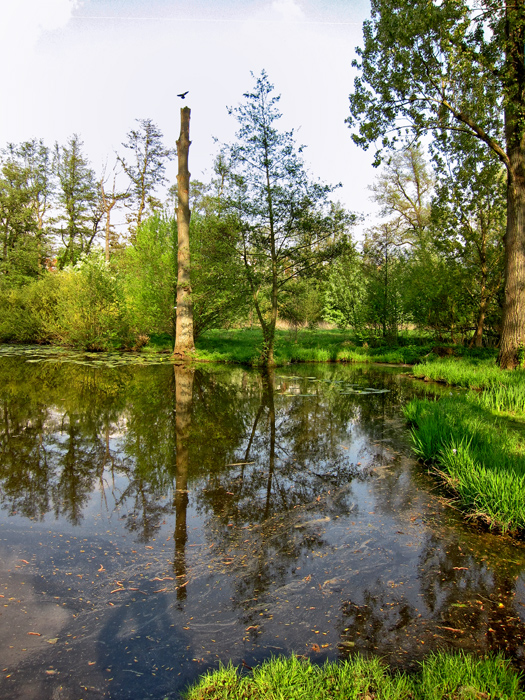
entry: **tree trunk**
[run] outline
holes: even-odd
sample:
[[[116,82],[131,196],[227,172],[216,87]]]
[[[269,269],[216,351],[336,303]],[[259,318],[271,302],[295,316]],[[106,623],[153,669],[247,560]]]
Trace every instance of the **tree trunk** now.
[[[484,322],[486,313],[487,301],[484,297],[480,304],[477,323],[475,332],[472,338],[470,343],[470,347],[482,347],[482,342]]]
[[[500,348],[498,363],[502,369],[512,369],[518,366],[520,350],[525,344],[525,131],[523,119],[525,112],[525,86],[524,41],[525,27],[523,22],[524,0],[506,0],[505,47],[506,60],[505,75],[508,88],[505,112],[505,131],[507,155],[507,226],[504,240],[505,256],[505,293]]]
[[[177,305],[176,312],[176,334],[174,350],[174,354],[184,359],[191,359],[187,356],[194,351],[193,309],[190,280],[190,258],[189,235],[190,214],[189,203],[189,188],[190,174],[188,168],[188,157],[190,142],[189,138],[190,110],[187,106],[181,109],[181,132],[177,142],[178,162],[178,206],[177,211],[178,245]]]
[[[505,255],[505,294],[502,327],[502,331],[498,363],[502,369],[514,369],[519,363],[518,355],[521,347],[525,346],[525,158],[525,148],[521,144],[509,150],[510,165],[508,169],[507,216],[507,227],[504,241]]]

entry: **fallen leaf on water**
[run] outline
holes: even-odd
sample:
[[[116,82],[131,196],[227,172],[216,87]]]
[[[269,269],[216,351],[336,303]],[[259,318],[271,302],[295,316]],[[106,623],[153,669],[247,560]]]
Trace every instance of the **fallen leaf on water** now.
[[[153,581],[160,581],[169,580],[173,580],[173,577],[168,576],[161,578],[157,577],[150,579]]]
[[[53,675],[57,673],[57,671],[53,669],[48,669],[47,671],[46,669],[46,674],[51,675]]]
[[[51,638],[45,641],[50,644],[56,644],[58,642],[58,638]]]
[[[443,629],[449,631],[463,634],[464,632],[464,630],[462,630],[455,628],[443,626],[438,626],[439,629]]]
[[[88,662],[88,665],[93,665],[97,662],[94,661],[92,662]]]

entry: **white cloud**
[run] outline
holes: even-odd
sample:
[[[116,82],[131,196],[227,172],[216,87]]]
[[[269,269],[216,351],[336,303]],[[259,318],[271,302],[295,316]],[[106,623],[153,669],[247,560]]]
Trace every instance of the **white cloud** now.
[[[273,0],[271,8],[277,14],[286,21],[302,20],[306,17],[299,3],[294,0]]]

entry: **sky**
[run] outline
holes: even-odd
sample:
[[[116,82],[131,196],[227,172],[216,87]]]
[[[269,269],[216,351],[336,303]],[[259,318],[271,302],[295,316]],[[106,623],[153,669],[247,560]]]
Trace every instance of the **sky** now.
[[[98,174],[106,163],[109,172],[115,163],[115,151],[125,152],[121,145],[138,118],[151,118],[163,132],[165,146],[174,147],[180,131],[180,107],[191,107],[190,171],[195,179],[209,179],[218,142],[231,142],[237,125],[226,109],[238,105],[254,84],[251,72],[258,76],[264,68],[281,99],[281,129],[295,129],[297,142],[306,145],[305,160],[312,175],[328,183],[343,183],[335,197],[353,212],[372,213],[376,210],[367,188],[378,174],[372,167],[373,153],[356,148],[344,120],[349,115],[348,100],[356,72],[351,65],[356,46],[362,45],[362,24],[369,14],[369,0],[149,0],[0,0],[0,58],[4,66],[0,122],[0,147],[35,137],[43,138],[47,145],[64,144],[73,133],[79,133],[92,166]],[[172,183],[176,177],[176,163],[170,164],[167,174]],[[176,94],[186,90],[190,91],[184,104]]]

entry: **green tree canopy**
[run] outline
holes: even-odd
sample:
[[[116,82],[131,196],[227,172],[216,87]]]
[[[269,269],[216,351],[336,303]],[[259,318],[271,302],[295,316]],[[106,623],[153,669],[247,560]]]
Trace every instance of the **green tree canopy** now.
[[[372,17],[363,24],[364,43],[354,64],[360,70],[350,101],[349,126],[354,129],[353,140],[366,149],[371,143],[379,143],[375,163],[379,162],[384,148],[394,147],[403,139],[430,131],[436,142],[447,148],[446,133],[453,131],[478,141],[506,167],[508,181],[507,200],[507,227],[505,241],[505,301],[499,361],[502,367],[514,367],[518,362],[518,350],[525,342],[525,179],[525,69],[524,65],[525,3],[521,0],[482,0],[474,4],[467,0],[372,0]]]

